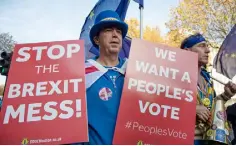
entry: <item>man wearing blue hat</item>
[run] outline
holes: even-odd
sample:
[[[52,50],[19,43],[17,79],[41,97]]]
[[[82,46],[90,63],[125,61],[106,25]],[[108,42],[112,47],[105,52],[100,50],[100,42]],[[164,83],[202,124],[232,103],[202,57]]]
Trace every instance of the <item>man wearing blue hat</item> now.
[[[196,116],[195,137],[195,142],[193,142],[197,145],[208,144],[212,144],[208,141],[204,140],[203,136],[208,133],[206,131],[207,127],[212,126],[211,123],[211,111],[215,106],[213,100],[218,99],[220,99],[226,101],[236,94],[236,85],[231,82],[230,82],[226,84],[224,89],[225,89],[224,93],[216,97],[215,91],[209,74],[204,67],[205,66],[207,65],[208,61],[208,55],[210,52],[208,45],[205,39],[202,35],[198,33],[190,36],[183,41],[180,47],[183,49],[190,51],[195,52],[198,54],[198,84],[197,88],[198,90],[197,99]],[[216,127],[209,127],[214,129],[218,127]]]
[[[89,139],[89,143],[83,143],[93,145],[97,144],[101,145],[108,144],[112,144],[113,137],[115,128],[119,105],[123,87],[124,79],[125,72],[127,63],[126,60],[121,60],[118,56],[122,46],[122,39],[126,36],[128,29],[128,25],[122,21],[117,13],[111,10],[107,10],[102,12],[96,17],[94,26],[90,29],[90,38],[92,42],[95,47],[99,48],[100,54],[98,57],[91,59],[87,60],[85,64],[86,64],[85,73],[86,71],[86,91],[87,101],[88,117]],[[0,108],[1,106],[1,99],[0,101]]]
[[[118,55],[121,49],[122,45],[122,39],[126,36],[128,29],[128,25],[120,20],[119,16],[116,12],[109,10],[101,12],[96,18],[94,26],[90,29],[90,38],[92,42],[95,47],[99,48],[100,54],[99,56],[92,59],[86,60],[86,81],[87,103],[88,115],[89,137],[89,144],[97,144],[101,145],[106,144],[112,144],[113,137],[115,128],[118,110],[120,104],[120,100],[122,92],[127,61],[119,58]]]

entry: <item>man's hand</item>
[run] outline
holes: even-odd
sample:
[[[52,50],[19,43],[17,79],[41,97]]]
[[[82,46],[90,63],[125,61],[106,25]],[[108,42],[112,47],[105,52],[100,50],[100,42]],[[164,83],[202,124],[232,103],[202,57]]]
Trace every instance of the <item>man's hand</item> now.
[[[205,106],[201,105],[197,105],[196,109],[196,113],[199,119],[203,121],[204,122],[206,122],[209,118],[211,113],[210,112]]]
[[[236,84],[232,83],[233,82],[229,82],[225,85],[224,89],[224,93],[221,94],[222,98],[226,101],[230,99],[230,98],[236,94]]]

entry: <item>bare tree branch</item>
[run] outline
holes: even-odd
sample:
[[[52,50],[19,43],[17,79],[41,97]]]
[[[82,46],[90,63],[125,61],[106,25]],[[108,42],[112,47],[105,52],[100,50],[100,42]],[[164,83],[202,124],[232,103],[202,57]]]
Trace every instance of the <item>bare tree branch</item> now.
[[[16,41],[14,41],[12,36],[8,33],[0,33],[0,52],[4,51],[9,52],[11,52],[14,48],[14,44],[15,46]]]

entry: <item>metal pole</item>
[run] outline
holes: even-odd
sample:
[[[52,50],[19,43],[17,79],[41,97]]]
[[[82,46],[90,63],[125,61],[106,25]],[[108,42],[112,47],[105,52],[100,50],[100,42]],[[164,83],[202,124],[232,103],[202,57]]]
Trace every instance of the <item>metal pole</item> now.
[[[143,7],[140,6],[140,39],[143,39]]]

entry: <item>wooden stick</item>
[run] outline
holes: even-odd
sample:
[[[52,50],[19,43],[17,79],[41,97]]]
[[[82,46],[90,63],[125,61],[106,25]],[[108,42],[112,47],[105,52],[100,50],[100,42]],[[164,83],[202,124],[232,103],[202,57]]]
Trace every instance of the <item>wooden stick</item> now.
[[[212,76],[210,76],[212,79],[222,84],[222,85],[226,85],[226,83],[224,83],[221,81]]]

